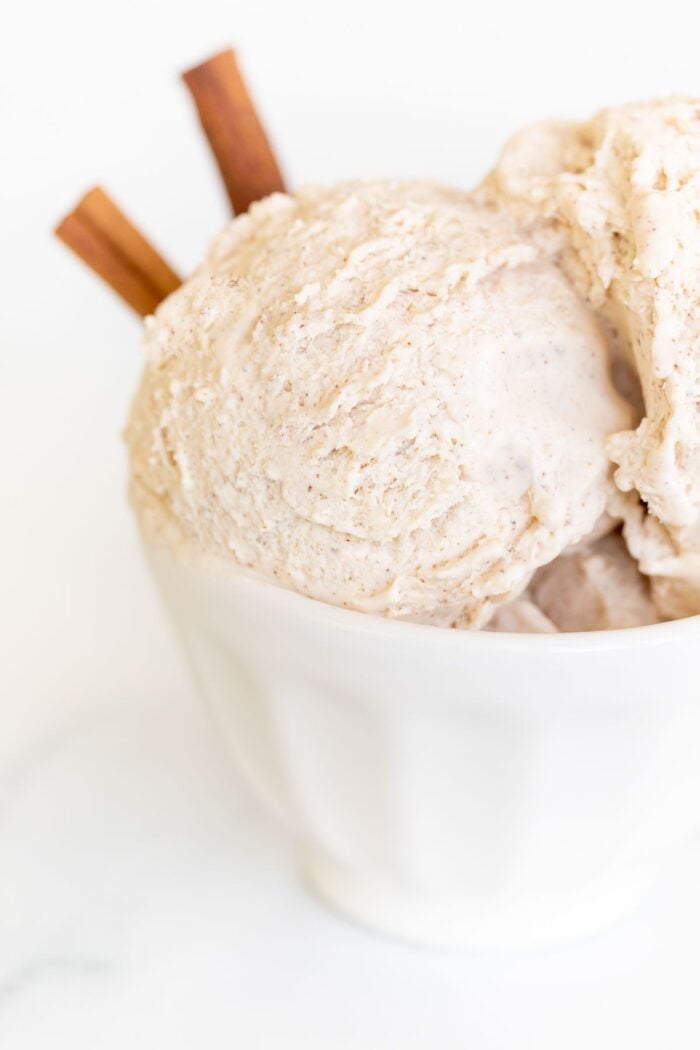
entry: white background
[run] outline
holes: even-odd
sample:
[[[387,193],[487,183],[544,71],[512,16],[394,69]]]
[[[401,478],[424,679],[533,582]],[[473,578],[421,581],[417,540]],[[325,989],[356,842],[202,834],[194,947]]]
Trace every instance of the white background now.
[[[227,206],[177,72],[227,43],[236,44],[291,183],[357,175],[431,175],[469,186],[488,166],[509,130],[544,115],[583,117],[605,103],[670,92],[700,93],[699,18],[695,4],[505,3],[279,0],[275,2],[45,0],[4,10],[0,35],[0,141],[2,354],[0,360],[0,608],[2,732],[0,736],[0,1046],[5,1050],[189,1047],[469,1050],[696,1050],[700,1043],[700,845],[689,846],[637,917],[595,942],[550,954],[502,958],[422,953],[375,938],[326,913],[294,880],[290,847],[231,777],[217,739],[197,705],[146,579],[123,496],[124,458],[118,435],[139,367],[139,328],[132,316],[47,234],[55,220],[91,182],[101,180],[184,273],[195,263],[209,237],[227,217]]]

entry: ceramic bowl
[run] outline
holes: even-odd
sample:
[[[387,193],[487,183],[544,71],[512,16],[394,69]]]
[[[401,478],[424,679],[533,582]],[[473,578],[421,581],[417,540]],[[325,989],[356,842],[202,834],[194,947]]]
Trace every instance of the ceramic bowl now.
[[[243,572],[223,575],[178,562],[168,551],[150,547],[147,556],[204,695],[253,789],[295,836],[304,873],[317,892],[341,912],[386,933],[423,944],[488,948],[530,948],[568,941],[601,930],[636,906],[675,846],[700,827],[700,618],[620,631],[551,635],[523,635],[457,631],[394,621],[336,608],[304,597]]]

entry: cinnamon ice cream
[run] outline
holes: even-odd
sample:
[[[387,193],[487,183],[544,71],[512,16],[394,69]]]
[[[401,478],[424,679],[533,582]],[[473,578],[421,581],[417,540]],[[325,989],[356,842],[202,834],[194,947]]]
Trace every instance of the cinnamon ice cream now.
[[[619,629],[654,624],[666,617],[652,596],[649,578],[641,573],[636,562],[629,552],[620,532],[616,530],[597,539],[593,533],[590,539],[565,552],[535,573],[526,591],[518,598],[499,608],[488,624],[489,630],[522,633],[546,633]]]
[[[237,219],[217,237],[202,267],[162,305],[147,325],[145,370],[128,425],[132,498],[147,539],[168,545],[182,558],[248,567],[310,597],[355,609],[455,626],[482,626],[496,607],[519,596],[537,570],[588,535],[615,494],[607,449],[611,434],[628,434],[636,417],[612,385],[605,327],[550,254],[510,215],[457,190],[422,183],[372,182],[302,190],[294,196],[274,194]],[[683,488],[681,464],[658,496],[689,518],[692,493]],[[629,437],[612,442],[628,484],[639,458]]]
[[[538,610],[560,631],[603,630],[641,626],[658,622],[659,616],[651,597],[648,579],[640,573],[620,534],[613,533],[595,543],[563,555],[537,571],[530,585],[529,593]]]
[[[518,133],[507,144],[497,165],[480,190],[480,198],[509,211],[571,279],[605,324],[620,373],[638,379],[644,411],[637,429],[624,429],[612,436],[608,445],[618,488],[632,498],[617,501],[616,511],[626,519],[625,539],[644,572],[652,577],[652,592],[662,618],[700,613],[700,169],[700,101],[676,98],[607,109],[587,123],[546,122]]]

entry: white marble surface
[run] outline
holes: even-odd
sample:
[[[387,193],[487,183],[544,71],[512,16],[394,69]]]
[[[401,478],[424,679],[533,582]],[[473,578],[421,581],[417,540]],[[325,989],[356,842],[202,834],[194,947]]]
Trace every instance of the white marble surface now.
[[[382,940],[342,922],[309,897],[294,875],[292,850],[231,774],[216,735],[196,701],[146,577],[123,498],[123,459],[118,432],[138,368],[137,326],[45,233],[59,213],[92,178],[99,175],[186,267],[226,212],[173,71],[231,39],[241,43],[294,180],[403,170],[471,182],[508,128],[550,109],[553,81],[560,112],[582,113],[606,99],[697,88],[697,19],[680,0],[665,4],[666,21],[637,10],[633,47],[623,6],[592,4],[577,30],[576,51],[558,45],[570,36],[569,14],[553,2],[473,9],[436,0],[428,24],[417,8],[359,0],[351,9],[310,0],[293,4],[199,0],[196,20],[186,5],[147,0],[113,7],[107,35],[95,29],[96,8],[85,0],[14,9],[15,31],[0,42],[3,341],[0,360],[0,639],[0,710],[0,1049],[5,1050],[220,1047],[400,1050],[696,1050],[700,1043],[700,842],[687,846],[637,916],[597,941],[554,953],[501,958],[424,953]],[[491,76],[487,108],[481,86],[495,67],[504,75]],[[39,77],[19,65],[30,53]],[[597,79],[581,75],[593,62]]]

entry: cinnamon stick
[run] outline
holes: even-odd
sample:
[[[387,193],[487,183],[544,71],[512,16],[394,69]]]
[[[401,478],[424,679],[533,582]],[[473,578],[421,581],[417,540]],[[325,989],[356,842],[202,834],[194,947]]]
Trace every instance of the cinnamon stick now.
[[[142,316],[150,315],[162,300],[180,285],[181,281],[177,275],[100,187],[95,187],[84,195],[73,210],[56,226],[55,234],[120,295],[123,300]]]
[[[273,152],[256,112],[232,50],[225,50],[184,73],[183,79],[193,97],[201,123],[213,151],[235,214],[243,213],[252,202],[277,191],[284,191],[284,181]]]

